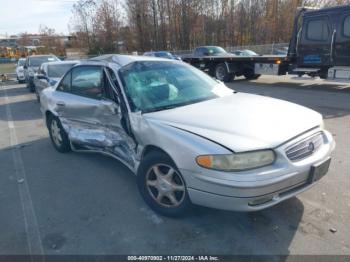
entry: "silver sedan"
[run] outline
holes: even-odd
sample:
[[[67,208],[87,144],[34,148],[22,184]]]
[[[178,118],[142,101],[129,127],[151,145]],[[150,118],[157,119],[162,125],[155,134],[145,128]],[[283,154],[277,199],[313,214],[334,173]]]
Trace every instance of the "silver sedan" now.
[[[41,96],[41,109],[54,147],[60,152],[98,152],[118,159],[137,175],[138,188],[146,203],[154,210],[164,215],[173,216],[184,214],[194,204],[220,209],[242,211],[254,211],[269,207],[309,189],[327,173],[331,160],[330,155],[335,146],[332,135],[324,129],[322,117],[319,113],[295,104],[270,98],[236,92],[191,66],[184,63],[151,57],[108,55],[87,61],[72,68],[55,86],[45,89]]]

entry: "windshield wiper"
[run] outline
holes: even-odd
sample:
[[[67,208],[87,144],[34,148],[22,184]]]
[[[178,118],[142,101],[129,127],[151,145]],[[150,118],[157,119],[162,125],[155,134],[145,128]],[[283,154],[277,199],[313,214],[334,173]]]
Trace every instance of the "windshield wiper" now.
[[[159,107],[152,109],[148,109],[142,110],[142,113],[147,113],[160,111],[165,110],[172,109],[177,107],[181,105],[175,104],[177,105],[170,105]]]
[[[206,98],[202,98],[194,100],[181,103],[170,105],[163,106],[152,109],[150,109],[142,110],[142,113],[158,112],[159,111],[171,109],[188,105],[198,103],[204,101],[210,100],[216,98],[214,97],[204,97]]]

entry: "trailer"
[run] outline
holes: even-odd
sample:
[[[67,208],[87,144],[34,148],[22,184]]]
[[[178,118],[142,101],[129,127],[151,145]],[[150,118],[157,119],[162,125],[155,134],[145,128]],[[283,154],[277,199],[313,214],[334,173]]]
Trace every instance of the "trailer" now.
[[[350,5],[319,9],[305,8],[299,8],[295,16],[293,29],[287,55],[245,56],[239,56],[226,52],[223,48],[215,46],[205,46],[197,47],[191,55],[181,56],[182,60],[204,71],[222,81],[227,82],[231,81],[237,76],[243,76],[247,79],[256,79],[262,75],[279,75],[294,74],[300,76],[306,74],[313,77],[318,76],[325,79],[350,79]]]

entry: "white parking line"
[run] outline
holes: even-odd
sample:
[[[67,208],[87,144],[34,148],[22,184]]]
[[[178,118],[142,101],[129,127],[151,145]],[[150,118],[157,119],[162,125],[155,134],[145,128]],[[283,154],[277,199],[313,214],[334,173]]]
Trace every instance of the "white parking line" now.
[[[29,251],[29,255],[44,255],[44,252],[40,235],[36,214],[34,209],[32,200],[29,188],[27,181],[25,169],[23,162],[22,156],[20,150],[16,147],[18,144],[18,140],[14,123],[10,104],[10,100],[7,94],[6,87],[7,86],[3,86],[4,97],[6,104],[6,112],[8,124],[10,135],[10,145],[12,148],[12,154],[14,165],[16,177],[18,184],[19,193],[21,201],[22,208],[24,219],[28,247]]]

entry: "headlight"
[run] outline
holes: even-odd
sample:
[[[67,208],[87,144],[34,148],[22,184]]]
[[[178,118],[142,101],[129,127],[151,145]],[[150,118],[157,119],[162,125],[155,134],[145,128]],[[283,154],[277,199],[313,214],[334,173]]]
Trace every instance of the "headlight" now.
[[[320,125],[321,129],[325,129],[325,124],[323,120],[322,119],[322,123]]]
[[[232,154],[226,155],[204,155],[196,157],[196,161],[198,165],[205,168],[223,171],[240,171],[252,169],[265,166],[272,164],[275,160],[275,153],[271,150],[266,150],[262,151],[258,151],[243,153]]]

